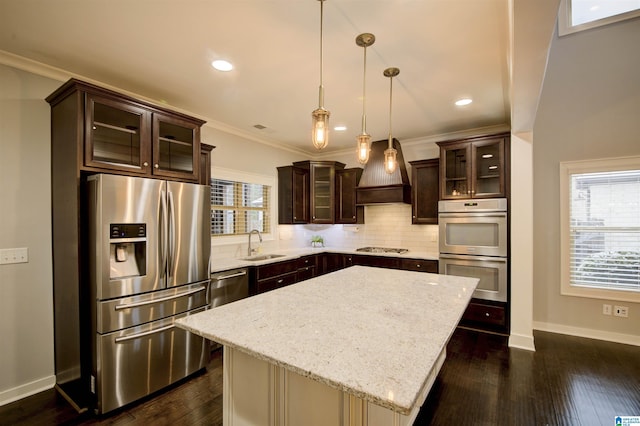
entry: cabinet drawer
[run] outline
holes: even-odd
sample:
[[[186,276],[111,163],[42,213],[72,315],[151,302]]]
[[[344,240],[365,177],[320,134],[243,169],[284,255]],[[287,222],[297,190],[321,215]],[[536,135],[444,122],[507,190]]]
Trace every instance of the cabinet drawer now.
[[[392,257],[381,256],[359,255],[353,255],[353,264],[356,265],[369,266],[376,267],[397,269],[399,266],[399,259]]]
[[[316,267],[317,265],[317,258],[314,254],[310,256],[306,256],[302,257],[297,260],[297,268],[300,269],[310,267]]]
[[[309,279],[310,279],[316,276],[316,267],[314,266],[306,266],[308,267],[301,268],[297,270],[297,281],[303,281]]]
[[[296,271],[289,273],[268,279],[260,280],[256,283],[256,287],[257,293],[262,293],[282,287],[293,284],[297,281],[297,275]]]
[[[463,320],[472,322],[504,327],[506,324],[506,312],[505,307],[471,302],[463,315]]]
[[[434,260],[408,259],[400,259],[400,269],[405,270],[422,272],[433,273],[438,273],[438,262]]]
[[[281,275],[292,272],[295,272],[298,268],[298,259],[295,260],[273,263],[257,267],[256,272],[256,278],[258,281]]]

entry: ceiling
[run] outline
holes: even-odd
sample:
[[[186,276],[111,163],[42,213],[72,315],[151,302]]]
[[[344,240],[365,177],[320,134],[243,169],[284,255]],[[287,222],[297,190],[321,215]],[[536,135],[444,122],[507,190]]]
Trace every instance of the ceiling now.
[[[206,119],[211,125],[314,154],[310,139],[311,111],[318,107],[320,56],[320,1],[309,0],[0,0],[0,50],[54,67],[73,75],[134,93]],[[355,147],[355,138],[362,130],[363,49],[355,44],[356,35],[368,31],[376,36],[375,44],[367,49],[366,111],[367,132],[376,140],[388,138],[390,81],[382,75],[385,68],[398,66],[400,73],[393,81],[392,135],[402,141],[469,130],[510,124],[508,0],[325,0],[324,5],[324,105],[331,113],[331,126],[346,125],[346,132],[332,131],[327,152]],[[228,59],[236,68],[225,73],[214,70],[209,63],[216,59]],[[471,97],[474,103],[461,108],[453,104],[460,97]]]

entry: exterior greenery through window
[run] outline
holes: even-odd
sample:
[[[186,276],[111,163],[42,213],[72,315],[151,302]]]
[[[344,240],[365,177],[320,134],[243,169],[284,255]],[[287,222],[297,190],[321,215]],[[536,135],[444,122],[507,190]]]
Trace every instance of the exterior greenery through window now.
[[[218,179],[211,179],[211,232],[213,236],[246,234],[255,228],[262,233],[270,233],[270,208],[269,204],[271,187],[266,185]]]
[[[630,292],[640,294],[640,169],[630,170],[598,171],[581,170],[574,172],[568,169],[569,201],[569,250],[569,286],[594,289]]]

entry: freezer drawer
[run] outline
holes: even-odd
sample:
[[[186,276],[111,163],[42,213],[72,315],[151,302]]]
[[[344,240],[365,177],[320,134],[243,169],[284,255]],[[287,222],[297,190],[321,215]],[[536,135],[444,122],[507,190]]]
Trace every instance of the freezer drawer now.
[[[135,326],[168,317],[208,305],[207,294],[208,280],[198,283],[140,295],[98,302],[98,311],[96,329],[97,333],[106,333]]]
[[[206,357],[208,346],[204,338],[174,326],[175,319],[206,310],[202,308],[191,312],[128,329],[103,335],[96,334],[97,356],[97,363],[94,367],[92,381],[95,380],[95,391],[97,391],[97,409],[99,413],[105,413],[141,398],[165,387],[197,371],[205,366]]]

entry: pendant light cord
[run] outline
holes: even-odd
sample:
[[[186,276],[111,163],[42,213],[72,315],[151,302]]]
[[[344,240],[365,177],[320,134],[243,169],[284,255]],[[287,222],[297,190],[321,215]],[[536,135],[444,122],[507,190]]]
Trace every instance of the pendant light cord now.
[[[323,10],[324,0],[319,0],[321,4],[320,21],[320,75],[319,98],[319,107],[322,108],[324,103],[324,99],[323,76]]]
[[[389,113],[389,132],[388,143],[388,147],[390,150],[393,146],[392,145],[392,104],[393,82],[393,77],[390,77],[390,92]]]
[[[362,126],[362,134],[366,134],[366,101],[365,103],[366,95],[366,65],[367,59],[366,61],[367,55],[366,57],[367,46],[364,46],[364,63],[363,84],[363,105]]]

